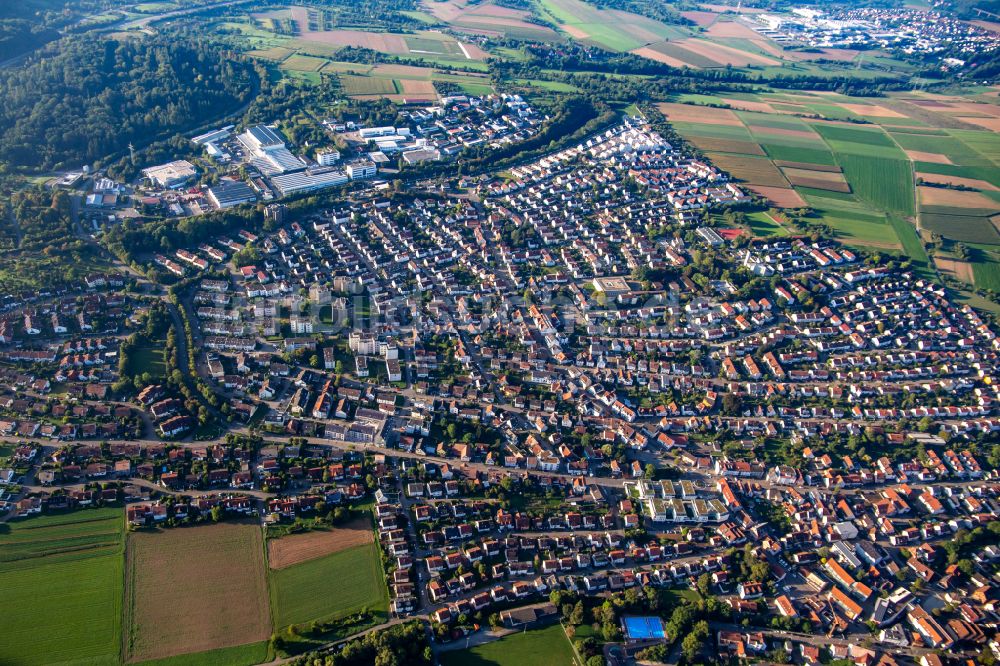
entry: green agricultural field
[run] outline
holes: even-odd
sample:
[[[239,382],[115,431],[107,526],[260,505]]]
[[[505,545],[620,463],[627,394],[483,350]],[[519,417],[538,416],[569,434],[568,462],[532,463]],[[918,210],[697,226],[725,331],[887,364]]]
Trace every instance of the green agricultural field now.
[[[295,50],[284,47],[276,46],[271,48],[248,51],[247,54],[254,57],[275,62],[280,62],[284,60],[295,53]]]
[[[289,57],[282,62],[280,66],[281,69],[300,72],[317,72],[325,66],[328,62],[326,59],[305,55],[296,54]]]
[[[763,150],[758,144],[753,142],[702,136],[696,135],[688,136],[688,140],[700,150],[704,152],[714,151],[739,154],[759,156],[763,157],[765,154]]]
[[[864,129],[824,123],[813,123],[813,127],[824,139],[832,150],[838,154],[847,154],[905,160],[905,155],[902,151],[884,131],[879,128],[875,129]]]
[[[934,278],[936,273],[927,254],[914,226],[909,222],[896,215],[889,215],[888,219],[903,247],[904,254],[909,257],[915,269],[926,277]]]
[[[738,141],[752,142],[754,139],[748,129],[741,125],[718,125],[707,123],[694,123],[683,121],[678,121],[671,123],[677,132],[686,138],[693,136],[701,136],[728,139]]]
[[[830,104],[814,103],[816,104],[808,104],[807,107],[814,112],[821,115],[826,118],[836,120],[858,120],[859,116],[841,107]]]
[[[677,39],[690,35],[689,31],[637,15],[622,12],[614,14],[597,8],[591,4],[580,0],[536,0],[536,5],[543,18],[547,15],[555,23],[569,28],[564,31],[580,34],[585,33],[590,39],[579,38],[583,41],[589,41],[615,51],[628,51],[642,46],[657,39]]]
[[[470,82],[459,82],[458,85],[466,95],[481,96],[488,95],[495,92],[492,86],[487,84]]]
[[[838,154],[837,159],[852,190],[859,198],[872,204],[882,210],[911,216],[914,211],[914,189],[911,165],[909,161],[852,154]]]
[[[372,611],[388,612],[388,595],[378,550],[376,544],[366,544],[269,572],[269,580],[273,621],[276,628],[316,621],[323,622],[341,618],[366,608]]]
[[[564,666],[578,663],[576,657],[561,625],[557,624],[547,628],[512,634],[494,642],[488,643],[466,650],[459,650],[440,653],[441,663],[446,666]]]
[[[399,91],[395,82],[393,79],[348,75],[341,74],[339,77],[345,94],[350,95],[374,95],[397,94]]]
[[[812,126],[824,139],[830,142],[852,143],[865,145],[894,147],[892,140],[881,129],[863,129],[842,125],[823,123],[816,123]]]
[[[725,102],[722,97],[707,94],[693,93],[686,93],[677,95],[675,99],[669,100],[679,103],[698,105],[723,105]]]
[[[903,149],[941,154],[945,155],[957,164],[974,164],[983,158],[977,152],[956,138],[949,136],[938,136],[918,135],[907,133],[893,132],[892,137]]]
[[[922,228],[952,240],[969,243],[990,244],[1000,244],[1000,236],[988,216],[957,214],[948,214],[921,212],[920,219]],[[953,212],[959,212],[959,208]]]
[[[465,57],[457,41],[453,39],[449,38],[438,39],[430,37],[424,37],[407,35],[404,40],[411,51],[418,52],[417,55],[421,55],[425,53],[447,56],[452,56],[464,60]]]
[[[966,130],[949,130],[949,134],[955,137],[971,148],[985,159],[996,164],[1000,164],[1000,134],[994,132]],[[993,165],[988,162],[984,162],[983,165]]]
[[[180,655],[175,657],[139,662],[140,666],[251,666],[268,661],[272,658],[269,649],[269,645],[267,641],[245,645],[218,649],[199,653]]]
[[[954,176],[964,178],[969,178],[986,181],[997,187],[1000,187],[1000,168],[977,166],[963,166],[948,164],[942,164],[918,161],[913,164],[916,172]]]
[[[820,217],[820,221],[832,228],[841,242],[860,247],[875,248],[897,251],[902,250],[902,245],[883,213],[873,212],[870,205],[858,201],[850,194],[804,188],[795,188]]]
[[[988,261],[977,261],[972,264],[975,285],[980,288],[989,290],[1000,295],[1000,264],[994,261],[990,260]]]
[[[822,221],[834,229],[836,235],[841,242],[859,247],[872,248],[878,248],[897,251],[901,249],[901,244],[885,220],[879,221],[840,214],[833,212],[828,212],[821,215]]]
[[[123,540],[124,519],[121,509],[101,509],[27,519],[5,524],[0,532],[0,585],[7,610],[0,637],[0,664],[115,664],[119,662],[124,577]]]
[[[772,160],[779,161],[794,162],[832,166],[836,164],[833,154],[824,147],[814,147],[793,146],[780,143],[773,143],[764,138],[762,146]]]
[[[811,128],[802,120],[791,116],[749,111],[735,111],[736,115],[746,124],[752,126],[779,129],[787,129],[807,131]],[[734,93],[731,98],[748,101],[765,101],[766,95],[750,95]]]

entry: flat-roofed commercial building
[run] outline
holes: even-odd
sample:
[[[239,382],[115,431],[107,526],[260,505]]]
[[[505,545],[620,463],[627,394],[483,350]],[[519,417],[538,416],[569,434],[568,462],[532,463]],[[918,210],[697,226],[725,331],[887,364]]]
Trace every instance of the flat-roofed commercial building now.
[[[237,205],[254,202],[256,201],[257,197],[254,191],[245,183],[241,181],[225,180],[221,180],[218,184],[214,185],[208,189],[208,198],[213,205],[220,209],[226,209]]]
[[[143,170],[144,176],[150,180],[155,186],[163,188],[174,188],[179,187],[191,180],[197,175],[197,170],[195,166],[186,160],[179,160],[165,164],[148,168]]]
[[[367,161],[361,161],[347,166],[347,175],[352,180],[356,180],[374,177],[377,172],[377,167],[373,162]]]
[[[306,164],[287,149],[284,139],[276,129],[270,126],[260,125],[250,128],[237,138],[250,154],[250,163],[266,175],[274,175],[304,169]]]
[[[321,172],[301,172],[272,176],[269,180],[282,196],[287,196],[294,193],[317,190],[335,186],[348,182],[348,177],[341,171],[330,170]]]

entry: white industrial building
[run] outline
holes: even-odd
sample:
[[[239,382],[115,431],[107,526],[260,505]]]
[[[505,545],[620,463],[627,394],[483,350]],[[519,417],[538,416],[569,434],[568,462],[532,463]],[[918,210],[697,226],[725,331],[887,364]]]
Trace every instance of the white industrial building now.
[[[144,176],[150,180],[154,186],[166,189],[179,187],[191,180],[197,175],[197,170],[194,165],[184,159],[148,168],[143,170]]]
[[[340,185],[348,182],[348,176],[341,171],[329,170],[325,171],[307,171],[271,176],[269,181],[277,189],[281,196],[287,196],[294,193],[317,190]]]
[[[373,162],[365,161],[361,161],[347,166],[347,176],[352,180],[359,180],[374,177],[377,172],[377,167]]]
[[[217,143],[228,139],[234,126],[231,125],[197,136],[191,139],[192,142],[198,145],[203,145]]]
[[[340,160],[341,155],[339,151],[331,149],[318,151],[316,154],[317,163],[321,166],[332,166]]]
[[[250,154],[250,163],[266,175],[275,175],[304,169],[306,165],[302,160],[291,153],[287,148],[283,137],[271,126],[260,125],[251,128],[238,136],[240,142]]]

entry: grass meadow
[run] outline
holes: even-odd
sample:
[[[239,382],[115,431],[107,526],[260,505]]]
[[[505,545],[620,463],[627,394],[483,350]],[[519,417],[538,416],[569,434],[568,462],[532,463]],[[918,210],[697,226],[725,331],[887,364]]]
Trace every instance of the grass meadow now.
[[[556,624],[547,628],[516,633],[493,642],[480,645],[470,649],[444,652],[439,655],[443,666],[562,666],[577,663],[577,659],[561,625]]]

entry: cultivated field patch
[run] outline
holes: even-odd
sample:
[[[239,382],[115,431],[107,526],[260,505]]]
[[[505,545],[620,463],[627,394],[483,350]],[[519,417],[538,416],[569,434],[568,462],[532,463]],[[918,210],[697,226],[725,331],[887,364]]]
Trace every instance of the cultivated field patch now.
[[[716,125],[743,126],[742,122],[734,112],[728,109],[677,103],[661,103],[656,106],[664,116],[672,122],[683,122],[700,123]]]
[[[258,642],[266,639],[271,632],[262,535],[258,525],[221,523],[153,532],[139,532],[129,535],[127,550],[127,616],[129,620],[126,651],[130,661],[141,661]]]
[[[807,206],[805,200],[793,189],[785,187],[772,187],[756,185],[749,185],[749,188],[769,200],[773,205],[783,208],[795,208]]]
[[[406,54],[410,50],[403,36],[398,34],[388,33],[376,33],[353,30],[335,30],[319,32],[305,32],[297,38],[304,41],[312,41],[337,47],[352,46],[372,49],[383,53],[396,54]]]
[[[831,167],[836,166],[833,154],[823,146],[814,147],[800,146],[793,146],[785,144],[764,141],[762,145],[770,157],[775,161],[801,163]]]
[[[545,41],[556,41],[562,38],[549,27],[526,21],[531,12],[496,5],[490,2],[471,5],[461,2],[438,2],[431,0],[425,4],[430,12],[437,18],[457,29],[496,35],[506,35],[514,38],[537,39]]]
[[[341,74],[339,77],[344,93],[349,96],[384,95],[395,94],[399,92],[393,79]]]
[[[951,160],[948,156],[941,154],[915,150],[905,150],[906,155],[913,161],[918,161],[942,164],[952,164]]]
[[[997,208],[996,202],[979,192],[958,190],[936,187],[918,186],[918,194],[921,205],[934,206],[949,206],[959,208],[979,208],[984,209]]]
[[[714,42],[700,39],[688,39],[678,42],[683,48],[696,56],[702,57],[714,62],[714,66],[723,66],[730,65],[738,67],[743,67],[752,65],[763,66],[780,66],[781,62],[773,58],[741,50]]]
[[[1000,118],[994,117],[968,116],[958,116],[959,120],[984,128],[992,132],[1000,132]]]
[[[689,20],[702,27],[710,25],[718,18],[719,14],[708,11],[684,11],[680,14]]]
[[[696,53],[691,50],[686,48],[678,41],[661,41],[648,45],[649,48],[682,64],[674,66],[686,66],[694,68],[712,68],[719,67],[719,62],[711,57]]]
[[[433,82],[420,80],[406,79],[399,80],[399,83],[403,94],[409,99],[419,99],[432,100],[437,98],[437,93]]]
[[[843,175],[839,172],[827,171],[816,171],[804,169],[786,167],[781,170],[792,185],[796,186],[847,193],[851,191]]]
[[[269,568],[274,569],[281,569],[357,546],[372,543],[373,533],[368,519],[358,519],[344,526],[325,530],[311,530],[303,534],[295,534],[268,540],[267,544]]]
[[[280,67],[285,70],[308,72],[316,72],[323,68],[328,61],[322,58],[297,54],[290,56],[281,63]]]
[[[841,171],[828,168],[814,170],[809,168],[785,167],[781,169],[786,176],[791,176],[821,180],[828,182],[846,182]]]
[[[993,184],[984,180],[972,178],[966,178],[958,176],[923,172],[917,172],[914,176],[926,182],[973,188],[978,190],[995,191],[1000,191],[1000,189]]]
[[[347,73],[362,76],[370,74],[373,69],[371,65],[354,63],[338,62],[328,62],[321,71],[324,73],[339,73],[337,74]]]
[[[775,165],[782,168],[801,169],[811,171],[817,171],[835,173],[841,173],[840,167],[835,165],[818,164],[805,162],[800,162],[780,160],[774,160]]]
[[[990,290],[996,293],[1000,293],[1000,264],[993,260],[982,262],[978,261],[973,265],[973,269],[976,287]]]
[[[391,64],[378,64],[371,71],[371,75],[393,78],[425,79],[429,80],[434,75],[435,69],[428,67],[419,67],[407,65]]]
[[[743,100],[732,98],[724,98],[724,102],[736,109],[767,114],[773,114],[780,113],[770,103],[758,101]]]
[[[678,58],[671,56],[649,47],[643,47],[632,50],[631,53],[673,67],[682,68],[689,65],[684,61]]]
[[[388,597],[378,550],[374,543],[352,547],[345,550],[270,572],[269,579],[274,624],[276,628],[313,621],[329,621],[355,613],[366,607],[370,610],[387,611]]]
[[[538,0],[544,15],[548,15],[565,32],[575,38],[616,51],[629,51],[658,40],[676,38],[687,33],[677,28],[633,13],[614,10],[603,10],[581,0]]]
[[[852,190],[860,199],[870,202],[882,210],[908,215],[914,212],[914,186],[911,166],[908,161],[889,158],[850,154],[838,154],[837,159]]]
[[[788,182],[771,161],[764,158],[740,155],[734,155],[719,153],[712,153],[707,156],[715,165],[741,180],[751,184],[772,187],[788,187]]]
[[[717,21],[711,28],[707,30],[705,34],[718,38],[743,38],[753,40],[763,39],[760,35],[744,24],[734,21]]]
[[[8,532],[0,537],[0,582],[5,610],[0,637],[0,664],[80,663],[117,664],[120,648],[123,587],[123,548],[124,516],[120,509],[98,509],[10,522]]]
[[[960,280],[969,284],[974,284],[974,276],[972,264],[966,261],[949,258],[938,255],[934,257],[934,262],[941,272],[947,273]]]
[[[849,112],[862,117],[887,118],[906,118],[907,116],[894,110],[878,105],[844,103],[840,103],[837,105]]]
[[[749,129],[755,134],[761,134],[779,137],[798,138],[813,141],[820,141],[815,133],[806,129],[797,129],[778,127],[765,127],[754,125],[749,125]]]
[[[1000,244],[1000,235],[989,216],[937,213],[921,213],[920,218],[921,227],[925,230],[937,233],[946,238],[961,242],[985,244]]]
[[[247,52],[251,56],[268,60],[279,62],[284,60],[295,53],[294,49],[276,46],[271,48],[254,50]]]
[[[733,140],[729,139],[693,135],[688,137],[689,141],[702,151],[714,151],[750,155],[765,156],[764,152],[758,144],[746,141]]]

